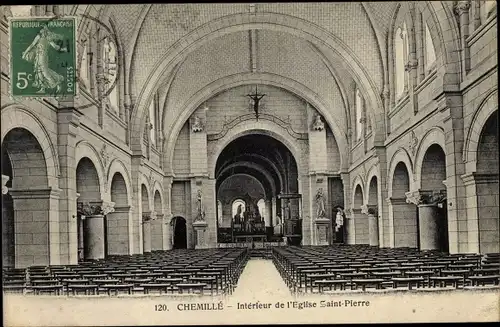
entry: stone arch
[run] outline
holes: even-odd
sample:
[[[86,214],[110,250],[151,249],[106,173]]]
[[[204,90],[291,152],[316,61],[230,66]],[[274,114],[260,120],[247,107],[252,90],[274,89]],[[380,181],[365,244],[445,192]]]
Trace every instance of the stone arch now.
[[[381,187],[378,184],[380,180],[379,175],[380,177],[380,173],[379,171],[380,169],[378,163],[375,163],[369,170],[366,176],[366,181],[365,190],[367,190],[366,197],[366,203],[369,204],[374,202],[374,199],[372,199],[372,195],[370,185],[371,185],[371,181],[375,178],[377,182],[377,188]],[[378,193],[376,196],[375,203],[377,203],[378,199]],[[380,190],[377,192],[380,193]]]
[[[477,171],[478,147],[483,127],[491,115],[498,110],[498,90],[494,89],[487,94],[481,102],[473,117],[464,143],[463,152],[463,157],[466,167],[466,173],[473,173]]]
[[[243,85],[252,84],[263,84],[272,86],[282,88],[304,99],[317,109],[331,128],[340,153],[341,167],[347,168],[347,135],[334,118],[328,109],[328,105],[311,90],[307,87],[291,79],[276,74],[264,73],[242,73],[225,77],[215,81],[207,85],[196,93],[189,101],[181,106],[182,110],[181,114],[171,113],[175,116],[164,115],[164,126],[167,126],[166,121],[175,121],[169,136],[165,134],[165,139],[168,140],[165,144],[164,153],[166,153],[165,167],[172,167],[172,163],[175,143],[180,132],[185,123],[198,107],[214,95],[229,89]]]
[[[48,185],[56,190],[59,186],[58,178],[60,173],[57,152],[51,141],[48,133],[38,117],[26,107],[15,104],[10,104],[1,107],[1,142],[3,143],[4,139],[8,132],[15,128],[23,128],[32,134],[38,142],[43,152],[47,173]]]
[[[220,173],[221,174],[228,170],[239,166],[246,167],[257,170],[260,173],[264,176],[271,187],[271,190],[270,190],[272,194],[277,194],[277,189],[274,181],[270,174],[264,169],[260,166],[254,163],[250,162],[240,162],[238,163],[234,163],[224,168]],[[282,180],[281,174],[277,174],[280,181],[282,183]],[[281,184],[281,189],[283,189],[283,184],[282,184]],[[265,194],[269,197],[271,195],[267,194]]]
[[[108,178],[108,184],[107,189],[111,191],[112,182],[113,178],[116,173],[120,173],[122,176],[125,182],[128,199],[128,203],[131,203],[131,189],[132,191],[130,180],[130,176],[126,167],[124,163],[120,160],[115,158],[116,159],[113,159],[109,166],[107,174]]]
[[[413,184],[413,180],[414,180],[412,168],[413,167],[412,162],[408,153],[405,149],[401,148],[396,152],[391,159],[389,166],[389,172],[388,177],[389,175],[388,188],[388,196],[393,198],[393,192],[394,176],[397,165],[401,162],[403,163],[407,171],[409,179],[409,191],[414,190]]]
[[[148,184],[142,182],[140,187],[141,193],[141,208],[142,213],[149,212],[153,207],[151,204],[151,195],[150,190],[148,186]]]
[[[162,188],[159,182],[155,181],[153,189],[153,207],[156,213],[158,214],[162,214],[164,209],[163,192]]]
[[[364,204],[364,200],[365,196],[364,195],[364,191],[363,187],[361,183],[356,183],[354,188],[353,197],[353,208],[358,209],[360,209],[363,204]]]
[[[155,93],[155,89],[160,83],[161,78],[189,53],[206,42],[222,35],[239,31],[253,29],[267,29],[285,32],[308,40],[314,44],[320,44],[327,47],[335,54],[339,56],[350,69],[352,76],[360,87],[370,107],[374,112],[374,116],[383,116],[383,105],[375,83],[353,53],[339,38],[314,24],[299,18],[275,13],[242,13],[225,16],[198,27],[174,44],[156,65],[145,82],[143,87],[137,97],[137,101],[133,111],[131,120],[133,128],[137,131],[133,133],[132,146],[142,148],[142,136],[144,132],[147,106]],[[216,29],[219,33],[213,33]]]
[[[77,166],[82,158],[88,158],[93,164],[97,172],[98,177],[99,181],[100,191],[101,195],[105,194],[104,185],[107,185],[105,176],[104,175],[104,170],[102,161],[100,158],[99,154],[96,150],[93,145],[86,141],[81,141],[76,144],[75,149],[75,162]]]
[[[379,180],[377,176],[378,175],[374,175],[369,179],[368,180],[368,184],[366,190],[367,190],[366,197],[366,201],[367,205],[379,206],[378,205],[378,196],[380,191],[379,190],[380,186],[379,185]]]
[[[116,171],[111,176],[110,181],[111,179],[110,188],[110,195],[111,201],[115,203],[115,207],[116,206],[120,207],[130,205],[130,189],[124,176],[122,172]]]
[[[257,134],[267,135],[274,138],[284,144],[292,154],[297,164],[297,171],[302,171],[304,168],[304,164],[302,160],[301,150],[297,140],[290,136],[286,130],[282,127],[273,122],[263,120],[255,121],[243,121],[239,123],[230,130],[229,130],[227,134],[216,142],[213,150],[213,154],[208,158],[209,164],[208,163],[209,174],[213,179],[215,175],[216,163],[218,158],[226,146],[232,141],[244,135]]]
[[[414,189],[420,189],[422,180],[422,167],[424,160],[425,155],[427,154],[427,150],[434,144],[438,144],[446,155],[445,150],[446,149],[445,142],[445,137],[444,130],[440,127],[433,127],[425,133],[417,149],[413,169],[415,173],[414,179],[415,185]]]

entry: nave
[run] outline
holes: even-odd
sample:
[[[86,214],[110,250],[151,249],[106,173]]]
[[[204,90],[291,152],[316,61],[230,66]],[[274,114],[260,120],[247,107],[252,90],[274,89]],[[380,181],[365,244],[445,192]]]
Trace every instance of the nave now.
[[[105,260],[85,261],[78,265],[34,266],[24,269],[3,269],[3,293],[21,293],[27,295],[92,296],[143,295],[176,296],[182,294],[205,296],[216,296],[221,295],[248,300],[273,297],[282,300],[295,295],[310,293],[332,293],[373,292],[457,289],[498,288],[500,283],[500,254],[450,254],[434,251],[420,251],[410,248],[376,248],[365,245],[347,245],[337,244],[333,246],[270,247],[266,249],[272,260],[252,257],[259,252],[248,248],[158,251],[145,255],[111,257]]]

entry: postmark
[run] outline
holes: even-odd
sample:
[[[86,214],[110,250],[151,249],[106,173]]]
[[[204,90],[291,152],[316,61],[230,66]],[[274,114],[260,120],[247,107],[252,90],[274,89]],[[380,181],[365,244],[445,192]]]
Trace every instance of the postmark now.
[[[75,97],[78,92],[76,73],[77,54],[76,45],[76,34],[77,24],[76,17],[23,17],[9,19],[10,48],[10,55],[11,97],[16,98],[53,97]]]

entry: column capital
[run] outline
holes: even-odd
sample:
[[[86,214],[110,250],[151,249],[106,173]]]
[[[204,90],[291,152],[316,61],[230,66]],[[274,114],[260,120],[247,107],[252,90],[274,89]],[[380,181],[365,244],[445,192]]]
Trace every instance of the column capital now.
[[[361,213],[365,214],[366,215],[377,215],[378,209],[376,205],[362,205],[361,208]]]
[[[405,193],[406,195],[406,202],[411,203],[417,205],[437,205],[445,200],[446,200],[446,190],[434,191],[420,190]]]
[[[10,179],[10,177],[6,175],[3,175],[2,173],[2,194],[7,194],[8,192],[8,186],[7,188],[6,184]]]
[[[91,201],[87,202],[83,201],[79,201],[77,204],[77,212],[82,215],[87,216],[106,215],[110,213],[114,212],[114,208],[115,202],[99,201]]]
[[[142,223],[144,223],[148,222],[152,220],[156,220],[157,216],[155,211],[147,211],[142,213]]]
[[[461,0],[456,3],[455,10],[458,15],[467,14],[469,10],[471,5],[471,1],[469,0]]]

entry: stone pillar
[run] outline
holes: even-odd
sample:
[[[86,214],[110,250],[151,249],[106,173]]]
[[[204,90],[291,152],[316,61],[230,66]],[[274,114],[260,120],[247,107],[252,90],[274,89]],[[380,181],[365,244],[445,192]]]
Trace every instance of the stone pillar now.
[[[167,230],[166,232],[167,227],[164,220],[164,214],[158,213],[160,214],[156,214],[156,218],[152,220],[151,227],[151,250],[154,251],[167,249],[164,246],[164,240],[166,237]]]
[[[207,222],[203,220],[194,221],[193,226],[195,234],[195,249],[204,249],[209,247],[207,243],[207,236],[206,238],[207,230],[207,226],[208,226]]]
[[[362,213],[368,217],[368,222],[369,238],[368,236],[370,246],[379,246],[379,236],[378,217],[378,213],[377,206],[371,205],[363,205],[361,208]]]
[[[129,240],[129,222],[131,211],[131,207],[129,206],[114,207],[114,212],[110,213],[106,216],[107,223],[108,229],[107,227],[108,255],[130,255]]]
[[[114,202],[104,202],[101,201],[97,202],[78,202],[78,211],[80,214],[83,221],[84,260],[93,260],[104,259],[106,255],[105,250],[105,237],[104,216],[110,213],[114,212]]]
[[[84,229],[84,260],[90,260],[105,259],[104,233],[104,215],[91,215],[85,216]]]
[[[152,220],[156,218],[156,214],[153,210],[152,212],[143,212],[142,216],[143,232],[143,253],[150,253],[151,251],[151,228]]]
[[[163,239],[163,250],[172,250],[172,234],[173,232],[170,226],[170,221],[173,217],[172,212],[172,193],[171,195],[173,178],[170,176],[164,177],[164,188],[165,192],[164,197],[165,204],[164,205],[165,210],[165,214],[163,218],[163,232],[164,230]]]
[[[354,218],[354,214],[353,209],[349,208],[343,211],[345,212],[344,228],[346,235],[345,242],[350,245],[355,244],[356,244],[356,237],[355,239],[356,234]]]
[[[8,186],[7,188],[6,184],[10,179],[10,177],[5,175],[2,175],[2,194],[7,194],[8,192]]]
[[[73,101],[69,100],[62,100],[59,104],[62,108],[57,109],[57,131],[58,157],[60,170],[59,183],[61,190],[61,194],[59,204],[59,211],[62,220],[60,226],[60,242],[61,264],[77,264],[78,260],[78,220],[71,218],[77,213],[76,171],[75,152],[77,137],[79,131],[81,112],[75,109]]]
[[[355,235],[355,244],[369,244],[369,230],[368,217],[362,213],[362,208],[351,208],[351,215],[352,221],[354,225]]]
[[[499,212],[499,191],[498,187],[499,181],[499,174],[484,174],[470,173],[461,176],[466,189],[467,220],[468,248],[467,252],[474,253],[487,253],[500,252],[500,235],[498,222]]]
[[[407,198],[407,202],[417,205],[419,214],[419,228],[420,250],[439,250],[439,229],[438,220],[440,219],[440,215],[438,211],[438,204],[443,202],[446,198],[446,192],[444,191],[440,192],[424,191],[417,190],[419,191],[410,192],[406,193]]]
[[[315,219],[315,223],[317,231],[316,232],[317,237],[316,242],[316,244],[322,246],[329,245],[329,237],[328,233],[330,224],[330,220],[327,218],[317,218],[319,219]]]
[[[467,39],[469,36],[469,16],[470,0],[464,1],[458,1],[455,8],[460,18],[460,30],[461,40],[462,50],[461,48],[462,54],[462,71],[468,73],[470,69],[470,49],[467,43]]]
[[[276,225],[277,219],[277,201],[276,197],[273,197],[271,200],[271,208],[272,224],[273,226]]]
[[[272,208],[272,204],[271,200],[265,200],[265,226],[268,227],[274,226],[273,225],[273,221]]]
[[[58,204],[61,190],[57,189],[47,188],[45,189],[10,189],[9,192],[13,200],[14,211],[15,259],[15,268],[24,268],[33,265],[55,265],[60,264],[60,259],[59,244],[60,240],[59,227],[59,215]]]
[[[416,207],[412,204],[407,203],[405,198],[387,198],[389,217],[390,247],[404,247],[417,248],[418,244],[417,233],[417,227]]]

